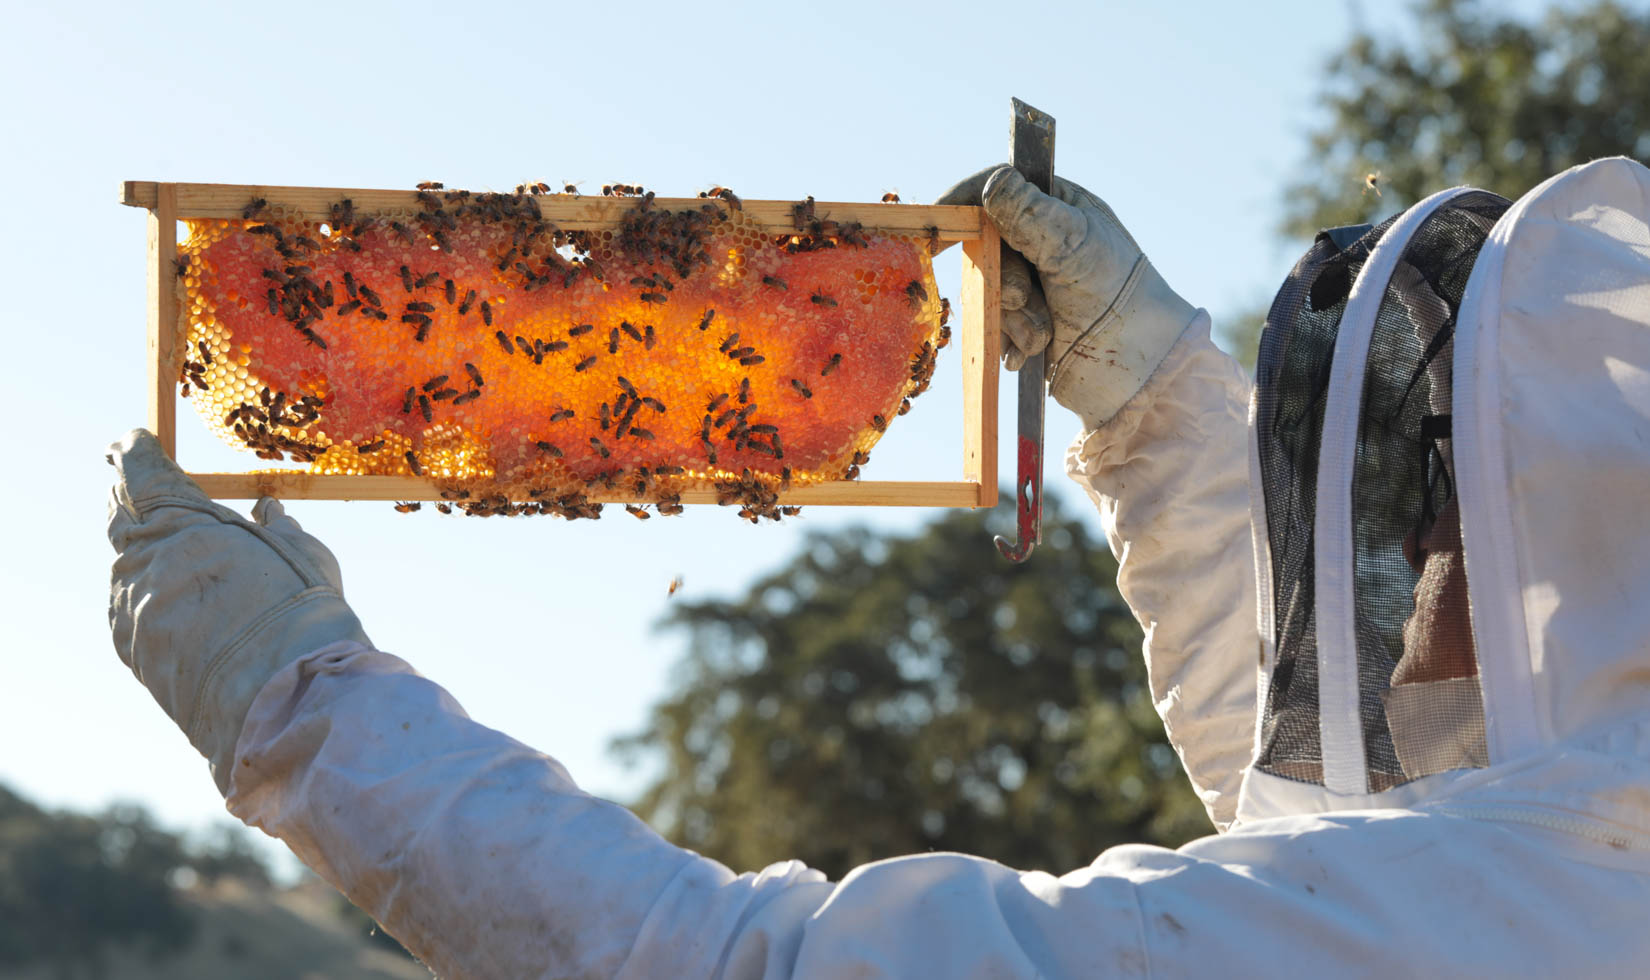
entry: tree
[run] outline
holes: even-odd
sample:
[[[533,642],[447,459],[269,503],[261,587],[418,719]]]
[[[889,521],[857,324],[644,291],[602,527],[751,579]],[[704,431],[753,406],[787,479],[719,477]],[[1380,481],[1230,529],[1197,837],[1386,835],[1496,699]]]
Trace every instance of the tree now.
[[[1175,845],[1212,829],[1165,739],[1145,686],[1140,629],[1115,590],[1116,563],[1047,497],[1044,542],[1025,565],[1008,564],[989,543],[993,530],[1012,534],[1012,507],[987,513],[951,512],[909,537],[882,538],[862,529],[813,536],[787,566],[759,581],[740,600],[683,604],[663,625],[689,637],[675,692],[654,709],[645,730],[618,742],[621,751],[661,751],[668,767],[635,808],[678,842],[744,871],[793,856],[836,877],[866,861],[931,849],[972,852],[1021,868],[1063,872],[1087,863],[1107,845],[1141,840]]]
[[[1311,153],[1304,178],[1289,188],[1285,233],[1306,238],[1322,228],[1376,220],[1435,191],[1461,184],[1481,187],[1514,199],[1555,172],[1598,157],[1622,154],[1650,160],[1650,10],[1633,11],[1612,0],[1602,0],[1581,8],[1552,7],[1537,26],[1494,13],[1475,0],[1429,0],[1417,8],[1413,44],[1384,41],[1360,30],[1328,65],[1322,99],[1329,120],[1310,136]],[[1365,175],[1379,172],[1380,198],[1366,187]]]

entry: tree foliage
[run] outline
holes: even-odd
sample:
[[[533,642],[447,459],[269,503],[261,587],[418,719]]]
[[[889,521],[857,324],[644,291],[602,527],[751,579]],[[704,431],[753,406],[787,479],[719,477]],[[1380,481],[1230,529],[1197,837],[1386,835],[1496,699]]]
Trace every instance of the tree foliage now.
[[[682,604],[664,625],[689,639],[675,692],[653,710],[647,729],[620,742],[620,749],[662,751],[667,770],[637,804],[638,811],[678,842],[744,871],[794,856],[836,877],[864,862],[928,849],[973,852],[1017,867],[1062,872],[1086,863],[1108,845],[1141,840],[1175,845],[1212,829],[1167,744],[1145,688],[1140,629],[1114,589],[1116,567],[1108,549],[1046,498],[1044,541],[1027,564],[1011,565],[990,545],[993,530],[1011,534],[1012,508],[990,513],[951,512],[908,537],[882,537],[861,529],[811,536],[799,555],[735,600]]]
[[[1617,154],[1650,160],[1650,10],[1635,11],[1614,0],[1600,0],[1585,6],[1553,6],[1538,23],[1521,22],[1475,0],[1429,0],[1416,8],[1412,42],[1387,41],[1360,30],[1328,64],[1322,100],[1328,119],[1313,133],[1303,179],[1289,188],[1285,233],[1306,238],[1322,228],[1372,221],[1439,190],[1456,185],[1478,186],[1514,199],[1552,174],[1588,160]],[[1365,175],[1380,172],[1381,197],[1366,189]]]

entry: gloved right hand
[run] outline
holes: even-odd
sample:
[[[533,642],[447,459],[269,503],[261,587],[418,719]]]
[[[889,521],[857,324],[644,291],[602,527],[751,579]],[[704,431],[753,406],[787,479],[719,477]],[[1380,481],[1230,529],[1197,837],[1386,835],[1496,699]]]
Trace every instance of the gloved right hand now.
[[[1054,399],[1080,416],[1090,430],[1104,424],[1142,387],[1198,311],[1170,289],[1105,202],[1077,184],[1055,177],[1052,196],[1041,192],[1008,166],[984,168],[947,191],[936,204],[982,204],[1003,238],[1002,311],[1004,361],[1009,370],[1018,370],[1027,358],[1047,348],[1047,376]],[[1036,268],[1041,290],[1033,281],[1027,262]]]
[[[139,428],[109,448],[108,460],[118,471],[109,506],[108,537],[117,554],[111,574],[110,620],[116,652],[210,763],[220,791],[228,794],[235,747],[248,711],[261,687],[286,664],[336,642],[350,640],[370,645],[358,619],[343,598],[338,564],[328,549],[285,514],[280,502],[264,497],[253,509],[253,522],[214,502],[168,457],[153,435]]]

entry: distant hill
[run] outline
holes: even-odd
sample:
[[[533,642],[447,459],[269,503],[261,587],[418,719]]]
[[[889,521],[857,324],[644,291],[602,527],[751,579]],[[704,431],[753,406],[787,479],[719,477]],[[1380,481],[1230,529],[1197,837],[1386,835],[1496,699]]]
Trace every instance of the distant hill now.
[[[235,879],[225,879],[214,885],[180,890],[179,895],[197,925],[189,946],[177,954],[152,961],[133,944],[123,943],[108,949],[103,974],[79,973],[70,976],[100,976],[106,980],[429,980],[431,973],[419,963],[376,942],[339,913],[339,893],[316,878],[288,889],[251,887]],[[0,976],[8,980],[63,980],[63,972],[41,963],[19,971],[0,968]]]

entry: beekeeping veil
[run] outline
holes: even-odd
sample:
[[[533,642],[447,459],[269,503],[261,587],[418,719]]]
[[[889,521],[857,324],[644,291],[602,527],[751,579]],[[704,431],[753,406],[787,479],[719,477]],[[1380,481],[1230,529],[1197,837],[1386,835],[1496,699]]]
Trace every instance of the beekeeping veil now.
[[[1650,603],[1650,340],[1650,171],[1629,160],[1606,160],[1560,174],[1514,204],[1494,194],[1465,188],[1438,193],[1381,224],[1323,232],[1293,270],[1271,306],[1261,343],[1251,418],[1251,468],[1263,672],[1255,757],[1240,802],[1240,816],[1414,802],[1454,778],[1534,750],[1608,715],[1598,684],[1630,682],[1650,704],[1650,617],[1624,605],[1590,627],[1577,621],[1560,641],[1536,617],[1531,595],[1565,588],[1569,605],[1624,583],[1599,581],[1598,547],[1620,559],[1613,570]],[[1578,493],[1628,460],[1636,483]],[[1560,669],[1554,641],[1581,661],[1544,693],[1542,679]],[[1605,657],[1594,632],[1643,627]],[[1541,699],[1579,683],[1596,697],[1559,706]],[[1587,533],[1555,538],[1553,527],[1579,524]]]

